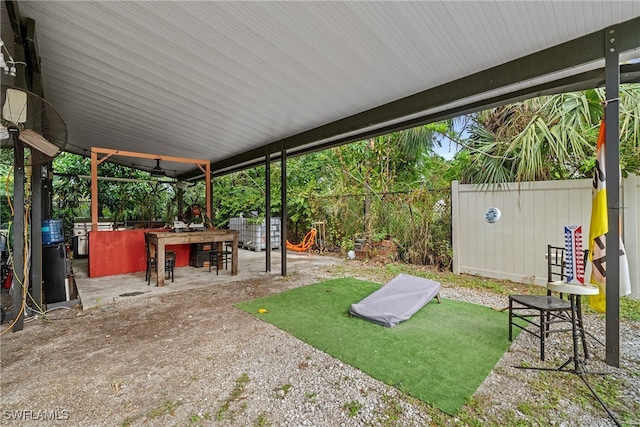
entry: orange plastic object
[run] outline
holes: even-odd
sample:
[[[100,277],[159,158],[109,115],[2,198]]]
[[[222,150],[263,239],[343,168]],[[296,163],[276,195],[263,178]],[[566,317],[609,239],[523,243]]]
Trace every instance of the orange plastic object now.
[[[317,231],[312,228],[305,236],[303,240],[300,244],[292,244],[287,239],[286,244],[286,248],[292,250],[300,252],[304,252],[308,250],[312,247],[315,242],[315,238]]]

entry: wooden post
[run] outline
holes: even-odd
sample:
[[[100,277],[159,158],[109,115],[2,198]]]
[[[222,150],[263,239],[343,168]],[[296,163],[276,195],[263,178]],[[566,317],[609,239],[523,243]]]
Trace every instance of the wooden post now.
[[[97,152],[92,149],[91,152],[91,209],[92,231],[98,231],[98,188],[97,171],[98,165]]]

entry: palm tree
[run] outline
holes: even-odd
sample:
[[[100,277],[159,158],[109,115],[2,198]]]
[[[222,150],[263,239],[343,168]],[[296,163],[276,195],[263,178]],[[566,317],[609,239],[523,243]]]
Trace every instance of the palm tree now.
[[[594,89],[585,91],[535,98],[481,112],[475,116],[475,122],[470,131],[471,136],[463,148],[469,163],[461,178],[461,182],[481,184],[580,178],[589,177],[593,170],[597,135],[603,113],[604,89]],[[640,171],[640,84],[622,86],[620,91],[621,153],[621,164],[624,174]]]

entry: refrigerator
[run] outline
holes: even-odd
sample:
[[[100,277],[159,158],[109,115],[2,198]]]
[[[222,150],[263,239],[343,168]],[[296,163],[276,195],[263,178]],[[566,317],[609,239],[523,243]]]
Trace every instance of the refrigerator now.
[[[70,301],[72,290],[70,287],[69,277],[71,273],[71,266],[64,243],[49,245],[43,245],[42,250],[42,273],[44,300],[47,304],[66,301]]]

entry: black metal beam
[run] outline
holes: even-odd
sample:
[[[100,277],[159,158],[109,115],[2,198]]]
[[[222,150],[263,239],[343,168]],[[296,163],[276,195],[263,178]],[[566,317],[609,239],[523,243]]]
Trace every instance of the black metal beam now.
[[[601,68],[583,73],[513,92],[448,109],[433,114],[429,114],[372,130],[364,130],[354,135],[318,144],[302,146],[295,149],[288,150],[288,156],[292,157],[318,151],[356,141],[430,123],[461,116],[475,112],[535,97],[590,89],[604,86],[605,80],[605,69]],[[625,64],[620,66],[621,83],[640,83],[640,64]],[[263,159],[259,158],[230,168],[222,169],[216,169],[212,167],[214,177],[262,165]],[[277,161],[281,155],[277,153],[271,154],[271,161]]]
[[[18,1],[14,0],[6,0],[5,3],[6,8],[9,18],[11,24],[12,30],[14,37],[14,43],[18,44],[22,44],[21,26],[20,21],[20,14],[18,6]]]
[[[288,150],[310,142],[317,141],[369,127],[398,118],[420,113],[458,100],[488,92],[531,79],[595,61],[603,59],[605,54],[602,44],[603,30],[564,43],[480,72],[404,98],[299,134],[284,140],[285,148]],[[640,46],[640,17],[619,25],[620,30],[619,51],[627,51]]]
[[[31,156],[39,166],[33,166],[34,176],[32,183],[32,207],[29,218],[25,218],[25,183],[24,146],[16,132],[13,136],[14,156],[14,205],[15,209],[14,222],[14,236],[13,255],[14,277],[13,316],[16,320],[13,327],[13,332],[23,330],[24,318],[23,304],[25,304],[23,288],[27,283],[27,277],[24,277],[24,270],[30,272],[33,299],[39,308],[43,308],[42,287],[42,235],[41,229],[43,214],[50,213],[51,209],[50,191],[44,182],[49,180],[42,175],[49,168],[41,164],[46,160],[32,149]],[[8,0],[4,2],[13,34],[13,58],[18,62],[27,63],[25,68],[20,67],[13,79],[13,86],[33,92],[42,97],[43,95],[39,61],[35,39],[35,21],[27,19],[23,25],[17,1]],[[30,224],[31,246],[24,239],[24,229]],[[31,269],[25,268],[25,248],[29,249],[29,257],[31,261]],[[46,129],[36,128],[41,133]]]
[[[280,230],[281,234],[281,276],[287,276],[287,250],[286,246],[288,226],[287,225],[288,220],[287,197],[287,170],[286,165],[287,155],[286,150],[282,149],[280,158],[281,172],[281,226]]]
[[[24,287],[27,284],[24,272],[25,268],[25,259],[24,255],[25,243],[24,235],[25,227],[25,203],[24,188],[25,178],[24,155],[24,144],[18,137],[18,131],[13,131],[11,135],[14,141],[14,201],[13,238],[12,256],[13,276],[12,288],[13,298],[12,318],[14,319],[13,332],[22,331],[24,324],[24,307],[25,303],[24,292]]]
[[[268,274],[271,270],[271,237],[270,239],[271,231],[271,185],[270,162],[270,156],[265,155],[265,162],[264,160],[265,171],[265,237],[266,250],[265,263],[266,263],[265,270]]]
[[[275,154],[283,143],[286,150],[298,149],[304,152],[303,146],[335,136],[354,132],[445,105],[458,100],[488,92],[542,76],[603,59],[605,54],[602,42],[605,30],[601,30],[590,34],[477,73],[345,118],[278,141],[271,142],[253,150],[212,163],[212,172],[223,171],[227,173],[239,165],[243,165],[239,169],[250,167],[256,159],[263,160],[265,151]],[[640,18],[636,18],[618,25],[618,51],[623,52],[640,47]],[[194,170],[179,176],[180,180],[198,176],[198,171]],[[361,139],[356,134],[351,141]]]
[[[35,25],[35,21],[33,19],[27,18],[25,24],[25,37],[24,42],[26,53],[26,62],[30,66],[32,71],[40,73],[41,72],[40,65],[40,60],[38,52],[36,37]],[[41,92],[36,94],[41,95]]]
[[[32,192],[31,220],[32,224],[31,229],[31,284],[33,301],[36,305],[36,309],[44,309],[42,286],[43,281],[42,268],[42,232],[43,208],[46,201],[43,196],[44,182],[43,174],[46,170],[45,166],[40,164],[32,166],[31,190]],[[37,159],[39,163],[43,161],[43,155],[37,152],[37,150],[31,149],[31,159]]]
[[[356,141],[427,124],[439,121],[462,116],[487,109],[522,101],[530,98],[569,92],[591,89],[604,86],[604,69],[591,71],[517,91],[452,108],[400,122],[387,126],[360,133],[356,136],[351,136],[312,146],[303,152],[293,149],[289,151],[290,157],[314,151],[318,151]],[[632,64],[628,66],[620,66],[626,70],[624,83],[640,83],[640,64]]]
[[[36,37],[35,20],[28,18],[26,18],[22,33],[24,37],[22,41],[24,48],[24,52],[26,67],[25,73],[26,79],[26,86],[28,90],[44,98],[44,93],[41,73],[40,58],[38,52]]]
[[[608,231],[606,235],[606,350],[605,362],[610,366],[619,367],[619,320],[620,276],[619,259],[620,212],[619,184],[620,180],[619,143],[619,86],[620,78],[618,65],[621,40],[620,28],[615,25],[606,30],[602,41],[606,55],[605,59],[606,95],[605,118],[606,122],[605,139],[605,171],[608,224]]]

